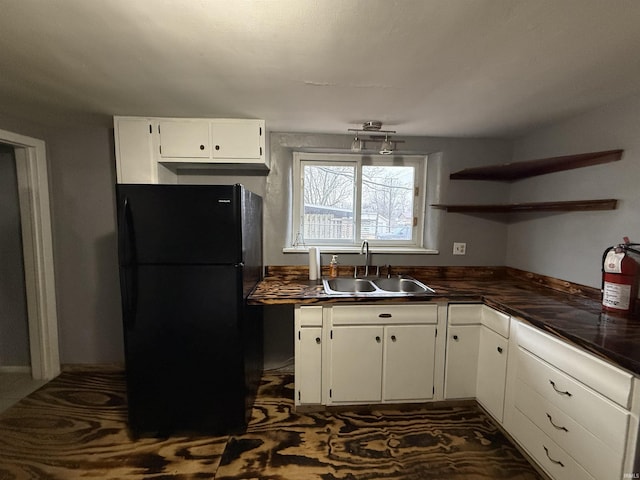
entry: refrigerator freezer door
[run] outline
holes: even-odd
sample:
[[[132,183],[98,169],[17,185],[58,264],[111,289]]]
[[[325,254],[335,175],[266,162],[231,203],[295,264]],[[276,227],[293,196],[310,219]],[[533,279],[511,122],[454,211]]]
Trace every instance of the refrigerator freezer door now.
[[[119,184],[117,190],[119,221],[120,265],[132,262],[140,264],[238,264],[243,262],[242,228],[241,219],[243,189],[236,185],[223,186],[191,185],[137,185]]]
[[[134,433],[165,433],[193,430],[204,432],[225,432],[243,429],[246,420],[245,399],[245,336],[242,311],[243,307],[238,291],[242,281],[242,269],[228,266],[139,265],[136,271],[135,313],[125,317],[125,347],[130,426]]]

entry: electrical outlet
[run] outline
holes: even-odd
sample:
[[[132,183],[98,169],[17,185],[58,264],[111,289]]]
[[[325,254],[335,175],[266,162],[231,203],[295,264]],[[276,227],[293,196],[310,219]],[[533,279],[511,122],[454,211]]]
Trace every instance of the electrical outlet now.
[[[465,255],[466,253],[466,243],[454,242],[453,245],[453,255]]]

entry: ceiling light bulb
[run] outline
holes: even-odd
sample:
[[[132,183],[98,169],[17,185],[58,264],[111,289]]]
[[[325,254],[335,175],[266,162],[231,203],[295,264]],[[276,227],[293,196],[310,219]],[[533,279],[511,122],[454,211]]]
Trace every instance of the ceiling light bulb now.
[[[383,155],[388,155],[392,154],[393,150],[393,149],[391,141],[389,141],[387,136],[385,136],[385,140],[382,142],[381,147],[379,153]]]

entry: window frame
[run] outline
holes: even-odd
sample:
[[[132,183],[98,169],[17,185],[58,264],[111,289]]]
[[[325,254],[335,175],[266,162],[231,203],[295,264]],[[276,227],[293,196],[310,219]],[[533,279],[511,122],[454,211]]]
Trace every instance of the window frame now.
[[[424,249],[427,188],[427,163],[428,159],[426,155],[391,155],[339,153],[330,153],[326,154],[295,151],[293,155],[292,200],[292,216],[290,220],[290,249],[305,249],[309,246],[317,246],[323,249],[344,250],[359,249],[362,241],[357,239],[361,237],[361,214],[360,207],[362,195],[362,166],[412,166],[414,170],[414,182],[412,238],[408,240],[386,240],[366,239],[371,247],[378,247],[390,252],[407,250]],[[354,241],[345,241],[335,240],[321,241],[303,238],[301,244],[299,232],[303,232],[303,207],[304,165],[315,163],[323,165],[338,164],[355,164],[354,193]]]

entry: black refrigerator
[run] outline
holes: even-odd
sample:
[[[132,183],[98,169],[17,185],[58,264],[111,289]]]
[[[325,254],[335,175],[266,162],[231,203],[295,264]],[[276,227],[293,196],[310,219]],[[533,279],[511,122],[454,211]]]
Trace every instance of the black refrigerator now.
[[[118,218],[118,247],[124,334],[129,427],[133,436],[164,436],[181,433],[224,434],[242,432],[246,427],[262,371],[262,317],[260,307],[246,305],[246,298],[262,277],[262,198],[239,185],[148,185],[120,184],[116,186]]]

